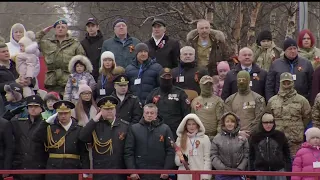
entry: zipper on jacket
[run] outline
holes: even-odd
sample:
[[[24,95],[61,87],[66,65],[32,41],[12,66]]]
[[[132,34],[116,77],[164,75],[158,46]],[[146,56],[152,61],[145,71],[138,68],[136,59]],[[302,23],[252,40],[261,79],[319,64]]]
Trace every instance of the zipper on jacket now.
[[[269,164],[270,159],[270,155],[269,146],[270,148],[269,143],[269,137],[267,137],[266,142],[267,158],[268,160],[268,164],[269,172],[271,168],[270,167],[270,162]]]

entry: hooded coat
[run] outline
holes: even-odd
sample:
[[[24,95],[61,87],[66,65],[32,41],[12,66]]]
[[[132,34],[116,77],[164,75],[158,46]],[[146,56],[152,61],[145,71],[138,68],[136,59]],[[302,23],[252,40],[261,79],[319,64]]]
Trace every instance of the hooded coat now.
[[[289,146],[290,148],[291,156],[294,156],[300,147],[304,140],[304,130],[311,119],[310,115],[311,111],[310,105],[307,99],[302,96],[293,88],[287,92],[280,87],[280,89],[277,95],[273,96],[269,101],[267,105],[267,109],[271,110],[271,113],[274,117],[275,121],[277,125],[276,130],[278,130],[285,133],[285,135],[288,139]]]
[[[239,135],[240,127],[240,120],[234,113],[228,112],[221,117],[221,132],[215,136],[212,142],[211,147],[211,158],[212,166],[217,170],[239,170],[243,171],[246,170],[248,164],[249,148],[248,140],[245,138]],[[225,117],[230,114],[234,115],[237,121],[235,129],[232,131],[228,131],[225,127]],[[215,179],[220,180],[235,179],[235,176],[231,176],[217,175]]]
[[[292,171],[293,172],[320,172],[320,168],[313,168],[313,163],[319,161],[319,159],[315,157],[319,157],[320,153],[320,150],[313,146],[307,142],[306,142],[302,144],[301,149],[299,149],[293,162]],[[314,177],[310,177],[293,176],[292,175],[291,180],[313,180],[316,178]]]
[[[276,130],[276,125],[274,119],[274,124],[272,130],[268,132],[263,128],[262,121],[260,121],[259,126],[259,132],[255,133],[250,137],[249,142],[249,149],[250,171],[278,171],[284,169],[290,172],[291,170],[291,159],[288,141],[283,132]]]
[[[205,128],[197,115],[191,113],[184,117],[178,128],[176,133],[178,137],[176,141],[176,145],[180,147],[181,140],[182,136],[185,131],[186,124],[189,119],[192,119],[198,124],[199,128],[198,133],[197,133],[195,138],[191,138],[191,140],[188,136],[186,140],[187,141],[187,145],[186,149],[181,152],[186,155],[188,158],[188,163],[191,171],[192,170],[212,170],[210,155],[210,151],[211,143],[209,138],[205,133]],[[197,156],[190,156],[188,151],[192,151],[194,149],[191,143],[193,139],[194,142],[199,142],[199,145],[196,147],[197,151]],[[180,161],[179,157],[176,153],[175,158],[175,164],[180,167],[179,168],[178,170],[186,170],[184,166]],[[192,180],[192,175],[182,174],[178,174],[178,180]],[[201,179],[211,179],[211,175],[201,175]]]
[[[228,58],[228,52],[227,52],[225,36],[223,32],[218,30],[211,29],[210,31],[210,35],[209,35],[211,42],[211,48],[210,53],[208,56],[208,61],[206,66],[207,66],[210,76],[217,75],[218,75],[217,70],[217,62],[223,61],[227,61],[231,58]],[[186,37],[187,43],[188,45],[192,46],[195,50],[196,55],[195,56],[197,60],[198,61],[199,61],[198,54],[198,43],[199,35],[197,29],[194,29],[187,34],[187,39]],[[228,62],[231,68],[232,66],[233,68],[233,63],[230,61]],[[197,63],[199,67],[200,62],[197,62]]]
[[[63,99],[66,100],[72,101],[73,100],[78,100],[79,98],[78,94],[77,93],[79,89],[79,83],[82,79],[86,81],[88,86],[94,91],[96,86],[96,83],[93,77],[90,73],[91,73],[93,69],[92,65],[90,61],[86,56],[80,55],[75,55],[70,61],[68,67],[69,72],[71,73],[68,79],[67,83],[65,87],[65,91]],[[81,73],[77,73],[75,69],[75,64],[79,61],[85,65],[85,71]]]
[[[22,26],[24,30],[24,34],[26,34],[26,30],[24,26],[22,24],[18,23],[14,24],[11,28],[10,33],[10,42],[9,42],[5,44],[9,47],[8,48],[10,55],[10,56],[13,60],[13,56],[14,58],[20,51],[20,47],[19,43],[15,40],[14,41],[13,34],[13,27],[17,25],[21,25]]]

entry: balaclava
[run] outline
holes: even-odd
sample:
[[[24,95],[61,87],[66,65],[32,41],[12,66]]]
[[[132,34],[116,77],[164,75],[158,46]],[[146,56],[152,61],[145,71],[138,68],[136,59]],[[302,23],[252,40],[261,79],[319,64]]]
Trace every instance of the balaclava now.
[[[161,73],[160,80],[160,89],[164,92],[168,93],[172,88],[173,86],[172,77],[171,70],[168,68],[164,68]],[[169,79],[168,76],[171,76]]]
[[[250,76],[248,72],[243,70],[241,71],[237,74],[237,81],[238,93],[242,95],[245,95],[249,93],[250,91]],[[244,78],[244,80],[240,82],[239,80],[240,78]]]
[[[278,94],[283,97],[284,97],[291,94],[295,92],[294,85],[294,83],[292,75],[288,72],[285,72],[280,75],[280,88]],[[290,85],[285,87],[283,84],[284,81],[290,81],[291,83]]]
[[[213,81],[212,77],[211,77],[207,75],[203,76],[200,80],[200,87],[201,91],[200,95],[207,98],[212,96],[213,92],[212,85],[213,85]]]

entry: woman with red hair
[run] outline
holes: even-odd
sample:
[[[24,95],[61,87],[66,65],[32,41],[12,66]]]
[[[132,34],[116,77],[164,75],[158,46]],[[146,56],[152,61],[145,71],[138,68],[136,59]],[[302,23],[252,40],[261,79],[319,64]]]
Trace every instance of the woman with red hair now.
[[[315,38],[311,31],[307,29],[305,29],[299,32],[298,40],[298,44],[299,48],[298,50],[299,56],[303,57],[309,60],[312,64],[315,70],[320,64],[320,51],[315,45]]]

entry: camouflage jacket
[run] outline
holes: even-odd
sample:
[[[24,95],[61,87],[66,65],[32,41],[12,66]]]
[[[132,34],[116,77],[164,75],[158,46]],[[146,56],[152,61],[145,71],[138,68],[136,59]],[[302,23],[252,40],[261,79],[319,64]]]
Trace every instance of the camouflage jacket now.
[[[255,43],[252,48],[252,49],[254,53],[254,61],[260,68],[265,70],[268,72],[271,65],[274,60],[279,58],[283,50],[276,46],[274,42],[272,42],[271,48],[267,49],[264,49],[260,46],[259,46]]]
[[[312,116],[313,126],[316,127],[320,128],[320,93],[318,93],[315,99],[314,104],[312,108],[312,114],[311,112]]]
[[[85,55],[85,52],[80,42],[73,38],[68,35],[67,39],[61,42],[61,43],[57,40],[55,36],[51,37],[52,38],[43,39],[44,35],[45,37],[45,32],[41,31],[36,33],[36,39],[39,45],[39,48],[43,55],[48,69],[48,71],[53,71],[56,69],[60,69],[68,72],[68,66],[69,62],[73,56],[78,55]]]
[[[307,99],[299,94],[295,91],[285,99],[282,96],[278,95],[273,96],[268,102],[267,107],[272,113],[275,119],[276,125],[276,130],[284,132],[290,143],[296,143],[294,144],[302,143],[304,139],[304,130],[310,120],[311,107]]]

